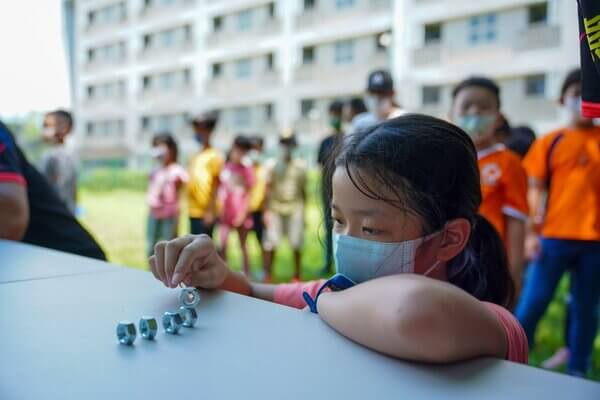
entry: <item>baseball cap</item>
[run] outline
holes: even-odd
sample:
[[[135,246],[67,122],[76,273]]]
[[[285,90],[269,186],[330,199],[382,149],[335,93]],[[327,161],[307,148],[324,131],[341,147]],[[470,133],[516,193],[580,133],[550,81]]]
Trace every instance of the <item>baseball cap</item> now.
[[[368,92],[385,94],[394,91],[394,84],[393,79],[391,75],[388,71],[384,70],[375,70],[369,74],[367,90]]]
[[[191,125],[210,125],[215,126],[219,118],[219,112],[216,110],[209,110],[198,114],[191,119]]]

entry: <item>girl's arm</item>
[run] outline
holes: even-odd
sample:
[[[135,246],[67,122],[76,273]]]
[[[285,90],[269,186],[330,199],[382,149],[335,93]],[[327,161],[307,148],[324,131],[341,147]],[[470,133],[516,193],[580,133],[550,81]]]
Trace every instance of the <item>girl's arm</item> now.
[[[481,302],[460,289],[447,283],[415,275],[397,275],[370,281],[340,292],[323,293],[319,298],[318,304],[319,314],[324,321],[343,335],[363,345],[385,354],[398,358],[437,363],[451,362],[482,356],[506,357],[508,348],[507,339],[504,329],[494,313]]]
[[[506,231],[508,242],[508,249],[507,249],[509,265],[511,270],[511,275],[515,284],[515,291],[517,294],[521,291],[523,270],[525,260],[525,246],[524,246],[526,235],[526,222],[520,219],[508,216],[506,218]]]

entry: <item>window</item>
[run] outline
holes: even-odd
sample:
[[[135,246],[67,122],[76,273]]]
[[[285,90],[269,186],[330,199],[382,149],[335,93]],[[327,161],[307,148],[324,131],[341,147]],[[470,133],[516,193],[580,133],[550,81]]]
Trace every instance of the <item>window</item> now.
[[[87,87],[87,98],[90,99],[94,98],[94,93],[95,89],[94,86],[90,86],[92,85],[88,86]]]
[[[268,15],[270,19],[273,19],[275,16],[275,3],[273,2],[268,4]]]
[[[545,94],[546,78],[544,74],[537,74],[535,75],[531,75],[526,77],[525,82],[525,88],[526,96],[533,97],[543,97]]]
[[[220,32],[222,30],[223,26],[223,18],[220,16],[218,16],[213,18],[213,32],[216,33]]]
[[[496,39],[496,14],[487,14],[485,15],[474,16],[469,19],[468,39],[470,44],[475,45],[479,43],[491,42]]]
[[[88,62],[93,62],[95,57],[95,50],[93,49],[88,49],[87,54],[87,58]]]
[[[350,7],[354,6],[354,0],[336,0],[335,5],[337,9],[349,8]]]
[[[391,32],[384,32],[375,36],[375,41],[376,51],[379,52],[386,52],[389,48],[391,44],[392,40],[392,37]]]
[[[237,30],[240,31],[247,31],[251,29],[252,25],[252,11],[250,10],[246,10],[239,13],[238,12],[237,19]]]
[[[267,103],[265,106],[265,118],[267,121],[271,121],[273,120],[274,112],[274,107],[273,103]]]
[[[152,39],[151,35],[147,34],[143,36],[143,45],[144,49],[147,49],[151,47],[152,45]]]
[[[302,51],[302,64],[313,64],[315,60],[315,48],[312,46],[307,46],[309,47],[304,47]]]
[[[94,132],[94,124],[91,122],[87,122],[86,125],[86,134],[89,138],[89,136],[93,136]]]
[[[163,73],[158,76],[158,86],[162,89],[169,90],[175,87],[175,73],[171,72],[166,72],[168,73]]]
[[[160,33],[159,36],[161,43],[161,47],[170,48],[168,47],[173,47],[176,43],[176,31],[174,30],[168,30]]]
[[[313,99],[303,99],[300,104],[301,108],[301,116],[307,119],[310,113],[315,107],[315,103]]]
[[[268,71],[272,71],[274,68],[274,57],[273,53],[269,53],[266,57],[266,68]]]
[[[316,2],[316,0],[304,0],[304,9],[305,11],[308,10],[315,8]]]
[[[431,24],[426,24],[424,30],[424,40],[426,44],[435,43],[440,42],[442,37],[441,24],[439,23],[435,23]]]
[[[548,2],[542,2],[544,3],[535,4],[528,7],[528,20],[529,24],[543,24],[547,23],[548,13]]]
[[[425,107],[425,105],[436,105],[440,102],[440,98],[441,90],[440,86],[422,86],[422,103]]]
[[[183,70],[183,77],[182,75],[183,86],[186,86],[190,84],[191,82],[191,70],[186,68],[186,69]]]
[[[236,78],[240,79],[241,78],[246,78],[250,77],[251,73],[251,60],[249,59],[242,59],[244,60],[240,60],[235,63],[235,74]]]
[[[251,119],[250,109],[247,107],[242,107],[240,108],[234,109],[233,114],[233,124],[237,127],[243,127],[249,125],[250,125]]]
[[[185,25],[183,28],[183,38],[185,42],[190,42],[192,38],[192,29],[191,25]]]
[[[222,64],[220,63],[216,63],[212,64],[212,75],[213,79],[217,79],[217,78],[221,77],[222,73]]]
[[[144,76],[142,82],[143,90],[148,90],[151,88],[152,84],[152,80],[150,76]]]
[[[343,64],[352,63],[354,59],[354,43],[351,39],[346,41],[342,41],[335,43],[335,64]]]
[[[147,131],[151,129],[151,118],[147,116],[143,116],[141,120],[141,122],[142,130]]]

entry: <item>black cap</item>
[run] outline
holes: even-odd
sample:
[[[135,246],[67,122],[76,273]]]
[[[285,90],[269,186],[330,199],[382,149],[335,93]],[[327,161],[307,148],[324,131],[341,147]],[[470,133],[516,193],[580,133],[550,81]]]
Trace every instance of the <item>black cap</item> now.
[[[384,70],[375,70],[369,74],[367,90],[368,92],[386,94],[394,91],[394,84],[393,79],[391,75],[388,71]]]
[[[196,125],[202,125],[215,126],[219,118],[219,112],[216,110],[208,110],[210,111],[205,111],[199,114],[192,118],[191,124]]]

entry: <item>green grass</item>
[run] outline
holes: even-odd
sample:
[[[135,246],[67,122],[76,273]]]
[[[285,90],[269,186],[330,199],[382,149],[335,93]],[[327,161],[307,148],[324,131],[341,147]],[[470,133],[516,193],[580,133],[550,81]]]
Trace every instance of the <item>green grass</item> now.
[[[80,194],[80,202],[84,208],[83,223],[90,229],[107,252],[111,262],[133,268],[148,269],[145,254],[145,229],[147,214],[145,195],[142,191],[128,190],[92,191],[83,189]],[[538,329],[536,346],[530,355],[530,363],[537,366],[563,344],[564,301],[567,292],[568,282],[563,280],[557,293]],[[302,268],[302,278],[306,280],[317,278],[319,270],[323,263],[323,252],[320,238],[324,236],[319,230],[322,224],[320,210],[316,202],[312,201],[308,206]],[[294,272],[290,248],[284,245],[278,253],[274,268],[274,277],[276,282],[284,282],[289,280]],[[240,269],[241,259],[237,240],[234,234],[230,244],[229,264],[235,269]],[[258,244],[253,237],[250,244],[252,271],[257,273],[261,268],[261,260]],[[600,335],[595,342],[595,354],[591,375],[592,379],[600,380]],[[180,232],[184,233],[188,231],[187,215],[181,215]],[[311,198],[315,199],[316,184],[313,179],[310,192]]]

